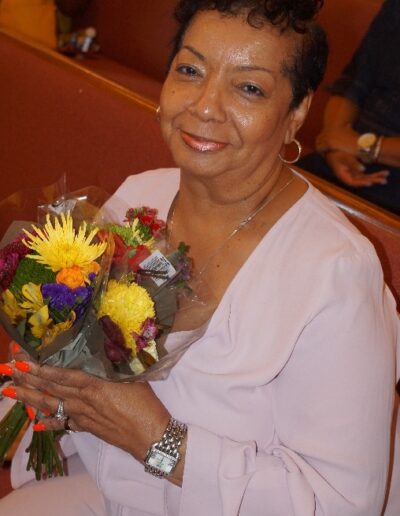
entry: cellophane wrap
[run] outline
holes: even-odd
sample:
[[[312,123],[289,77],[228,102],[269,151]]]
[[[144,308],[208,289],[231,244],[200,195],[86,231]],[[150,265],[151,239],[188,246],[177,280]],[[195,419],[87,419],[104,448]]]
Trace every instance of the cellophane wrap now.
[[[166,378],[172,368],[191,344],[199,339],[206,330],[207,324],[199,314],[213,311],[206,299],[199,279],[194,276],[190,255],[190,242],[183,244],[177,249],[169,249],[165,223],[157,219],[157,211],[148,207],[126,207],[126,213],[132,216],[124,221],[112,221],[106,207],[109,196],[99,188],[90,187],[71,193],[63,193],[53,200],[39,204],[36,208],[36,221],[12,221],[0,244],[0,276],[3,280],[0,286],[1,297],[0,320],[10,337],[21,345],[34,361],[60,367],[76,368],[112,381],[160,380]],[[50,237],[57,243],[58,232],[66,231],[66,219],[70,220],[77,241],[79,232],[84,232],[86,237],[95,232],[89,245],[102,247],[96,259],[96,273],[88,274],[80,287],[69,288],[68,295],[75,295],[77,288],[90,290],[90,299],[77,306],[73,318],[66,308],[61,315],[54,307],[58,305],[51,292],[60,290],[58,271],[52,271],[53,277],[57,272],[57,279],[48,279],[49,286],[40,284],[30,277],[30,290],[24,287],[24,296],[21,291],[21,269],[29,259],[32,263],[32,254],[40,253],[40,246],[17,258],[18,263],[8,286],[4,278],[4,270],[12,275],[8,262],[13,259],[3,251],[15,244],[19,253],[21,247],[39,234],[44,235],[43,240],[51,247]],[[153,312],[140,323],[140,302],[138,306],[132,293],[135,289],[153,305]],[[54,330],[55,324],[51,323],[41,337],[37,324],[27,331],[31,321],[47,324],[54,314],[59,318],[74,319],[72,324],[60,319],[60,325],[65,324],[65,329]],[[124,309],[130,304],[123,321],[113,320],[110,315],[122,312],[118,305],[121,301]],[[41,309],[48,314],[48,319],[43,322],[37,313]],[[133,332],[126,321],[139,319]],[[17,304],[11,309],[12,317],[6,302]],[[49,265],[41,263],[42,268],[50,269]],[[127,242],[123,242],[121,235],[127,237]],[[24,319],[28,306],[32,307]],[[111,286],[116,291],[113,299]],[[20,285],[13,284],[16,277]],[[129,238],[137,234],[139,238]]]

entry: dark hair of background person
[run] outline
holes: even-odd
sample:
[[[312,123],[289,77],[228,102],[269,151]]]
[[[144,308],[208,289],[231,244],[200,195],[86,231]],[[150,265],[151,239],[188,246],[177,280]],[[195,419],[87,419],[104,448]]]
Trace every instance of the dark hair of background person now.
[[[180,49],[184,35],[194,16],[200,11],[215,10],[227,16],[237,16],[246,12],[247,21],[252,27],[260,29],[267,23],[271,24],[280,29],[281,33],[291,30],[302,36],[292,59],[283,65],[283,73],[288,76],[292,86],[293,97],[289,109],[293,109],[297,107],[310,91],[315,91],[323,79],[326,67],[328,52],[328,45],[326,35],[322,28],[313,20],[323,5],[324,0],[180,0],[176,6],[174,14],[178,24],[178,29],[173,41],[173,49],[170,57],[169,68],[175,56]]]

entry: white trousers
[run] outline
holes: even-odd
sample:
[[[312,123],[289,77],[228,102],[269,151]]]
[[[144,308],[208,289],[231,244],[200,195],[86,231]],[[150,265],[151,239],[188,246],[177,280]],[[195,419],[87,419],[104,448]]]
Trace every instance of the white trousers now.
[[[0,500],[0,516],[107,516],[104,500],[95,483],[88,474],[78,455],[76,454],[68,459],[69,475],[40,481],[33,480],[12,492]]]

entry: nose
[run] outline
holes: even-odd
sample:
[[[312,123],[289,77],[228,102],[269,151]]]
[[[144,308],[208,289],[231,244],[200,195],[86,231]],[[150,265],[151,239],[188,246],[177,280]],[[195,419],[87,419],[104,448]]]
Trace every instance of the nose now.
[[[198,87],[195,97],[188,107],[188,111],[194,116],[200,119],[201,121],[206,122],[212,121],[221,123],[226,120],[226,114],[225,107],[221,90],[216,81],[210,80],[202,82]]]

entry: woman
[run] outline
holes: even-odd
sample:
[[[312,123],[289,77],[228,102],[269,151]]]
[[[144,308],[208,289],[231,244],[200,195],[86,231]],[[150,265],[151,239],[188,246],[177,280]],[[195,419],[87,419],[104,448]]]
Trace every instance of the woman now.
[[[322,32],[310,21],[322,2],[305,0],[284,2],[181,0],[176,13],[181,24],[173,59],[161,96],[160,121],[163,134],[180,169],[156,171],[128,179],[119,190],[112,205],[118,211],[118,199],[154,206],[168,219],[170,243],[189,242],[197,270],[218,303],[202,338],[191,346],[164,381],[133,385],[108,383],[85,374],[28,364],[29,373],[16,372],[15,397],[54,414],[58,408],[64,408],[77,450],[104,497],[106,514],[119,515],[308,515],[375,516],[382,512],[390,468],[390,430],[394,400],[395,367],[394,354],[399,327],[393,299],[383,283],[382,272],[373,248],[326,199],[285,165],[280,157],[283,146],[292,142],[308,111],[312,95],[322,76],[327,49]],[[76,502],[80,495],[71,478],[49,481],[29,490],[29,511],[43,514],[104,514],[102,506]],[[26,512],[22,487],[0,503],[0,511]],[[164,430],[181,458],[148,453],[153,443],[162,449]],[[60,428],[59,422],[49,417],[44,428]],[[93,490],[81,472],[79,482]]]

